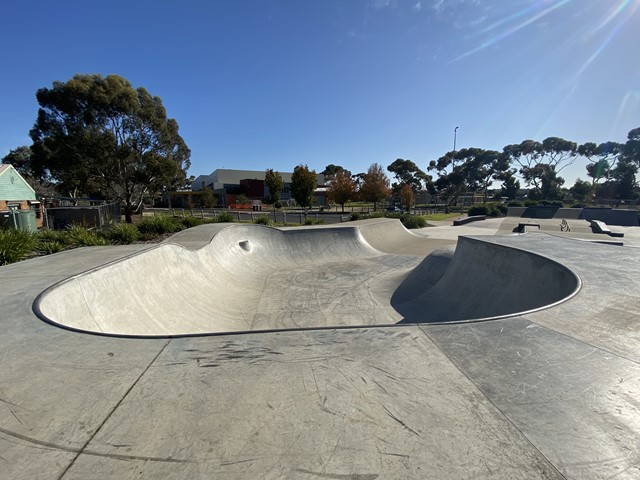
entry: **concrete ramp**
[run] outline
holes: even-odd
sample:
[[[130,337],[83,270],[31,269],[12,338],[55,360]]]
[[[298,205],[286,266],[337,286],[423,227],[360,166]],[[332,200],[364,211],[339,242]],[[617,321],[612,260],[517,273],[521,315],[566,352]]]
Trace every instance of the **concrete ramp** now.
[[[336,327],[451,321],[508,315],[549,305],[568,297],[578,289],[579,281],[569,270],[544,257],[475,238],[462,238],[452,258],[450,250],[439,250],[430,255],[402,255],[385,253],[380,250],[437,250],[442,243],[410,233],[396,220],[387,220],[349,226],[293,229],[285,231],[256,225],[199,226],[202,238],[212,237],[203,247],[197,248],[196,229],[184,236],[191,249],[173,244],[165,244],[68,279],[42,292],[33,308],[43,320],[74,330],[122,336],[171,336],[281,329]]]
[[[435,284],[414,298],[407,298],[402,293],[405,288],[414,288],[410,281],[407,285],[401,285],[392,299],[392,306],[405,317],[402,323],[427,323],[487,319],[512,315],[516,312],[522,313],[550,306],[572,297],[580,289],[580,280],[571,270],[547,258],[525,251],[492,243],[478,237],[461,237],[450,263]],[[429,257],[412,272],[412,276],[423,269],[432,269]]]

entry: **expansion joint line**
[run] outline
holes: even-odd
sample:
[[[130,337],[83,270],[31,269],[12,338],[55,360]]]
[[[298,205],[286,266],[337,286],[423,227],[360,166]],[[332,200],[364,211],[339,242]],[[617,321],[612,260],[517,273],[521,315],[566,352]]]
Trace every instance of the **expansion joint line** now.
[[[566,476],[561,473],[553,462],[544,454],[540,450],[518,426],[514,424],[507,414],[500,409],[493,401],[460,367],[431,337],[422,326],[418,326],[418,328],[427,338],[452,364],[482,395],[502,416],[522,437],[541,457],[545,459],[553,470],[558,474],[560,478],[566,479]]]
[[[78,451],[76,455],[56,480],[62,480],[66,474],[82,454],[93,439],[101,430],[106,423],[145,374],[167,347],[171,341],[169,338],[166,342],[146,367],[130,386],[122,396],[121,398],[107,414],[104,419]]]

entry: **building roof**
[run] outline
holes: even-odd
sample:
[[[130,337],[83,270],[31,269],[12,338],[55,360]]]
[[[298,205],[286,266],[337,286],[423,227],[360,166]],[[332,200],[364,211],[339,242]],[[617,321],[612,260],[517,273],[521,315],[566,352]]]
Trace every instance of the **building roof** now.
[[[11,164],[0,164],[0,200],[36,200],[35,190],[29,184]]]

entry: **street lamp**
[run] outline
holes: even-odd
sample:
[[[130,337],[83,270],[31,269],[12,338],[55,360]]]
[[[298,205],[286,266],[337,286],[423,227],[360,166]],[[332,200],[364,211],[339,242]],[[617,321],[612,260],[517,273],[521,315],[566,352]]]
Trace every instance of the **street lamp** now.
[[[456,148],[456,143],[457,135],[457,131],[459,127],[457,125],[454,130],[454,139],[453,150],[455,154]]]

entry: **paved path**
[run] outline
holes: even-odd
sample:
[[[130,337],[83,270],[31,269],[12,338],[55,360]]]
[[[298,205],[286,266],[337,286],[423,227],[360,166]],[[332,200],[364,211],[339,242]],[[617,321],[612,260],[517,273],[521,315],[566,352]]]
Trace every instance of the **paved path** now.
[[[640,249],[582,242],[543,234],[481,237],[490,245],[538,254],[566,266],[582,279],[580,293],[552,308],[492,321],[451,324],[401,324],[390,327],[321,329],[175,338],[119,338],[68,331],[40,321],[31,310],[32,302],[46,288],[63,279],[146,250],[148,246],[83,248],[0,268],[0,325],[0,479],[197,478],[269,478],[338,479],[413,478],[480,479],[601,478],[636,479],[640,477],[640,317],[636,294],[640,286]],[[110,294],[114,305],[132,291],[124,281]],[[192,298],[176,288],[175,303],[187,304]],[[184,242],[198,248],[194,231],[182,235]],[[420,231],[426,245],[437,228]],[[430,249],[411,242],[400,249]],[[462,301],[467,291],[452,292]]]

